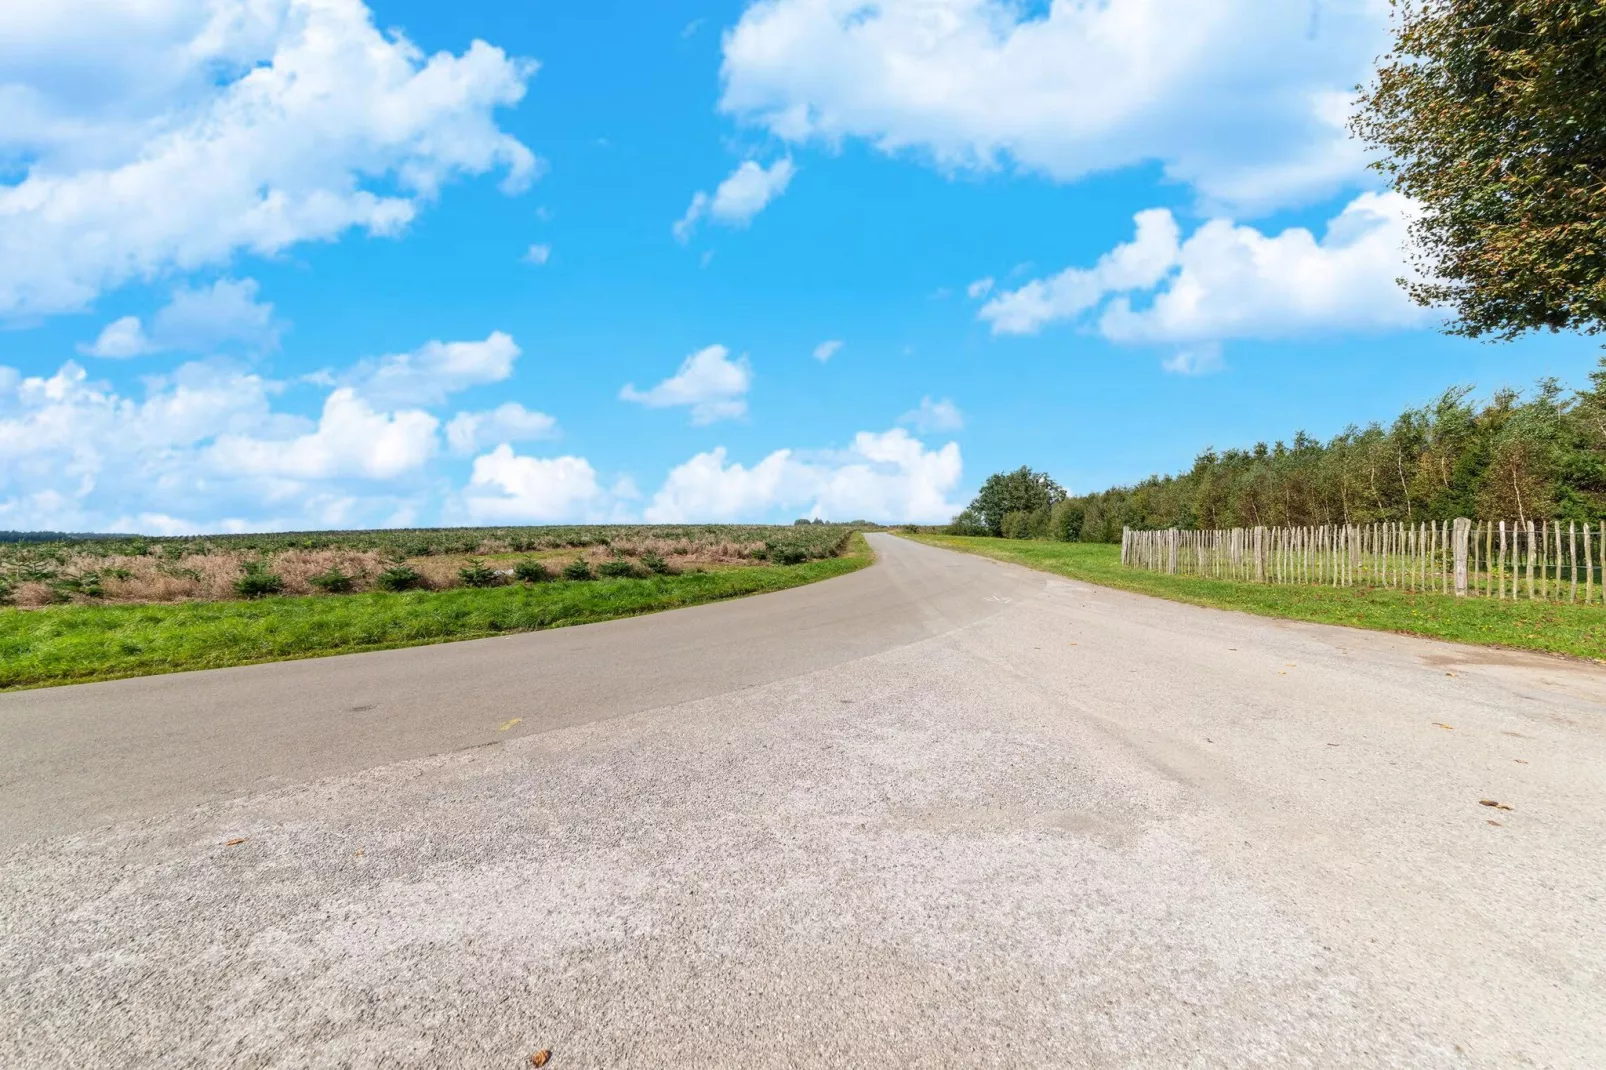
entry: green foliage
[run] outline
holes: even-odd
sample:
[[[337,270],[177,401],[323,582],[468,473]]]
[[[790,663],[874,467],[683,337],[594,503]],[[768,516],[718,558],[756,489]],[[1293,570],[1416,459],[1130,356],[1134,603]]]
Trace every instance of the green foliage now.
[[[1209,528],[1444,520],[1459,516],[1511,520],[1596,520],[1606,514],[1606,362],[1604,358],[1589,387],[1568,396],[1555,379],[1542,380],[1528,396],[1503,389],[1481,404],[1470,403],[1468,388],[1449,389],[1431,404],[1404,412],[1388,426],[1350,427],[1324,444],[1297,432],[1291,442],[1201,453],[1190,470],[1068,500],[1082,515],[1078,537],[1083,542],[1118,542],[1122,528]]]
[[[356,578],[344,572],[338,567],[333,567],[326,572],[310,577],[308,581],[311,585],[327,594],[340,594],[349,593],[355,589]]]
[[[563,579],[571,581],[586,581],[595,579],[596,577],[588,561],[582,557],[578,557],[566,564],[561,573]]]
[[[539,583],[551,581],[555,578],[554,573],[541,561],[531,558],[526,558],[517,562],[514,567],[514,575],[517,580],[526,583]]]
[[[266,563],[261,561],[249,561],[242,566],[242,575],[233,584],[234,591],[242,598],[257,598],[282,592],[284,585],[282,578],[271,571]]]
[[[675,575],[675,570],[661,555],[651,552],[643,554],[640,559],[640,563],[648,572],[658,575]]]
[[[1413,298],[1423,305],[1450,304],[1457,312],[1453,333],[1508,338],[1532,329],[1606,330],[1606,5],[1599,0],[1395,0],[1397,36],[1351,124],[1356,134],[1386,154],[1375,166],[1423,208],[1412,228],[1423,281],[1408,286]]]
[[[843,552],[852,533],[851,529],[836,525],[811,525],[797,526],[790,530],[783,529],[777,534],[764,540],[761,556],[776,564],[795,564],[810,560],[834,556]]]
[[[486,565],[481,559],[471,559],[462,567],[458,571],[458,577],[463,586],[473,588],[484,588],[497,585],[501,580],[500,574],[494,569]]]
[[[604,578],[629,578],[638,577],[644,574],[645,570],[640,568],[633,562],[625,558],[615,558],[604,562],[597,569],[599,575]]]
[[[375,581],[376,585],[380,590],[390,592],[400,592],[414,589],[423,586],[423,577],[414,569],[405,565],[395,565],[380,572]]]
[[[1050,516],[1048,537],[1056,541],[1071,542],[1079,540],[1085,516],[1085,508],[1079,501],[1068,499],[1054,504]]]
[[[976,497],[961,516],[968,516],[993,535],[1003,535],[1005,518],[1007,514],[1046,512],[1067,496],[1065,490],[1047,475],[1024,466],[1014,471],[994,474],[985,481]]]
[[[986,525],[974,510],[967,508],[955,516],[946,529],[946,534],[961,536],[986,536],[990,533]]]

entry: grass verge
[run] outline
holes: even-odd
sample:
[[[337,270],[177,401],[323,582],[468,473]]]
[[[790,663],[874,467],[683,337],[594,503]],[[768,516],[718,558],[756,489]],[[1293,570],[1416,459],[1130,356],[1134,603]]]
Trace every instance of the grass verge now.
[[[864,536],[855,534],[845,555],[793,565],[735,569],[649,578],[550,583],[478,589],[267,598],[248,602],[192,602],[172,604],[49,607],[36,610],[0,610],[0,690],[45,686],[314,657],[486,637],[607,620],[786,589],[850,573],[874,560]]]
[[[1598,606],[1455,597],[1398,590],[1257,584],[1123,569],[1118,546],[934,535],[906,536],[926,544],[982,555],[1087,582],[1201,606],[1242,611],[1265,616],[1402,633],[1456,642],[1545,652],[1606,661],[1606,610]]]

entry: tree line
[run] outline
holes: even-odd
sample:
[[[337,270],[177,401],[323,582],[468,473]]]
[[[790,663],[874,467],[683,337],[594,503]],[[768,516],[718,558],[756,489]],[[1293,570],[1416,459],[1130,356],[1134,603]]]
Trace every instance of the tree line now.
[[[1324,443],[1300,431],[1287,440],[1221,451],[1206,448],[1187,471],[1080,496],[1069,495],[1048,475],[1025,468],[991,476],[970,506],[948,528],[954,533],[1096,542],[1118,542],[1123,527],[1202,529],[1448,520],[1459,516],[1511,520],[1598,520],[1606,515],[1606,361],[1604,357],[1587,387],[1569,392],[1554,378],[1541,379],[1528,393],[1506,388],[1476,402],[1469,387],[1451,388],[1429,404],[1404,411],[1388,425],[1351,426]]]

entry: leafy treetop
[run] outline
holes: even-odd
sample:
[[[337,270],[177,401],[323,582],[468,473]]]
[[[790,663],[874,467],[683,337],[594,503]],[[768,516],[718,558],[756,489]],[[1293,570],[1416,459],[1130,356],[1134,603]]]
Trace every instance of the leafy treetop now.
[[[1422,208],[1411,228],[1423,281],[1406,284],[1415,301],[1455,309],[1451,333],[1509,339],[1532,329],[1599,331],[1606,329],[1606,4],[1599,0],[1393,0],[1398,34],[1350,124],[1354,133],[1387,154],[1375,165]]]

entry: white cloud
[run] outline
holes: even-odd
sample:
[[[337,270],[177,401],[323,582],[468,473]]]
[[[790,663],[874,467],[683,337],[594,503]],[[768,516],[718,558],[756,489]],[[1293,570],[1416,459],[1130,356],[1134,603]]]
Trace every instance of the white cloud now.
[[[10,369],[0,369],[0,528],[48,528],[60,530],[111,530],[119,518],[146,513],[178,513],[205,510],[208,517],[226,516],[237,508],[260,507],[265,496],[260,482],[243,488],[230,471],[215,472],[203,456],[210,440],[221,433],[293,434],[301,421],[271,413],[270,400],[277,387],[254,374],[215,363],[188,363],[167,376],[149,378],[143,399],[125,396],[90,379],[82,367],[67,361],[54,376],[22,377]]]
[[[236,343],[248,349],[264,350],[276,347],[282,327],[273,318],[273,304],[257,301],[258,285],[253,279],[233,280],[224,278],[205,288],[177,287],[168,303],[156,313],[149,333],[137,316],[125,316],[107,325],[93,343],[79,347],[81,353],[104,358],[119,359],[172,350],[209,353]]]
[[[79,347],[79,351],[87,355],[110,359],[125,359],[157,352],[159,348],[146,335],[139,317],[130,315],[122,317],[110,323],[102,330],[93,343]]]
[[[529,410],[520,404],[509,402],[489,411],[458,413],[446,426],[447,442],[455,454],[466,455],[495,445],[548,437],[556,433],[557,421],[545,413]]]
[[[21,180],[0,186],[0,314],[47,314],[78,308],[127,281],[227,262],[239,251],[274,254],[302,241],[334,239],[352,227],[383,236],[401,231],[444,183],[458,176],[503,169],[508,189],[518,189],[536,173],[537,161],[525,146],[496,127],[495,110],[518,102],[535,67],[478,40],[460,54],[425,54],[398,32],[380,33],[362,0],[161,0],[111,5],[94,0],[53,0],[48,4],[11,4],[0,10],[0,106],[8,117],[0,134],[0,157],[22,172]]]
[[[704,425],[721,419],[741,417],[747,412],[746,394],[751,386],[752,372],[745,356],[732,361],[724,345],[711,345],[687,357],[675,375],[647,391],[637,390],[633,384],[625,384],[619,398],[653,407],[689,406],[693,424]]]
[[[1100,308],[1096,327],[1107,339],[1124,343],[1197,343],[1242,338],[1287,338],[1322,333],[1416,328],[1432,323],[1439,314],[1416,306],[1395,280],[1412,273],[1405,254],[1407,227],[1415,209],[1406,198],[1394,193],[1360,195],[1329,222],[1321,239],[1298,226],[1273,235],[1223,219],[1209,220],[1184,242],[1170,212],[1159,208],[1137,214],[1137,237],[1106,254],[1092,269],[1072,269],[995,296],[978,313],[998,333],[1033,333],[1055,321],[1076,321]],[[1137,308],[1133,294],[1148,300]]]
[[[672,228],[677,239],[686,242],[700,220],[706,217],[727,226],[744,227],[773,200],[785,191],[796,170],[790,158],[780,158],[767,169],[752,160],[742,162],[717,188],[712,196],[702,191],[695,193],[685,214]]]
[[[1309,5],[1280,0],[1116,0],[1029,5],[1005,0],[758,0],[724,38],[722,110],[790,142],[864,139],[886,153],[915,150],[944,168],[993,169],[1007,162],[1063,180],[1158,160],[1168,178],[1192,184],[1208,202],[1260,208],[1330,194],[1362,172],[1362,152],[1342,129],[1347,97],[1387,43],[1387,5],[1373,0],[1321,5],[1318,19]]]
[[[512,336],[496,330],[482,341],[429,342],[414,351],[362,362],[338,380],[372,403],[384,407],[410,404],[421,405],[442,403],[449,394],[474,386],[504,381],[512,375],[514,364],[521,351]]]
[[[351,476],[383,481],[422,467],[436,452],[439,420],[422,410],[406,410],[390,413],[378,412],[351,388],[343,386],[328,397],[316,429],[290,439],[221,435],[210,450],[215,467],[242,474],[312,480]]]
[[[990,276],[973,281],[966,288],[967,296],[974,300],[978,300],[987,296],[992,290],[995,284],[995,279]]]
[[[816,346],[812,352],[814,359],[823,362],[829,361],[843,346],[843,340],[827,340]]]
[[[551,256],[551,246],[547,244],[531,244],[524,257],[525,261],[538,266],[547,264]]]
[[[960,431],[964,425],[963,414],[951,400],[946,398],[935,401],[929,396],[924,396],[917,408],[905,413],[897,422],[913,427],[921,433]]]
[[[1414,274],[1406,258],[1407,228],[1415,210],[1399,193],[1364,193],[1328,223],[1322,240],[1303,228],[1290,228],[1274,236],[1221,219],[1207,222],[1179,249],[1177,275],[1155,295],[1150,307],[1135,310],[1127,297],[1117,297],[1103,313],[1099,330],[1119,342],[1188,342],[1207,339],[1292,337],[1321,332],[1418,328],[1435,322],[1441,314],[1414,304],[1396,280]]]
[[[1208,343],[1198,346],[1179,350],[1162,362],[1162,367],[1165,371],[1186,376],[1197,376],[1211,374],[1224,370],[1225,366],[1220,345],[1215,343]]]
[[[993,333],[1034,333],[1047,323],[1079,316],[1115,291],[1150,288],[1160,283],[1177,263],[1180,230],[1171,213],[1164,209],[1152,209],[1136,214],[1136,238],[1103,255],[1092,269],[1069,268],[1048,279],[1031,281],[1016,290],[998,293],[979,311],[980,318],[992,324]]]
[[[936,521],[949,519],[960,508],[948,498],[962,478],[961,452],[955,442],[931,451],[901,427],[881,433],[860,432],[847,450],[810,455],[784,449],[773,452],[751,468],[729,461],[724,446],[698,455],[672,470],[644,513],[647,522],[762,520],[782,508],[834,520]]]
[[[476,522],[542,523],[569,520],[596,520],[621,518],[619,499],[634,494],[626,481],[605,490],[589,462],[579,457],[536,458],[517,454],[505,443],[474,461],[470,482],[462,497],[462,509]]]

